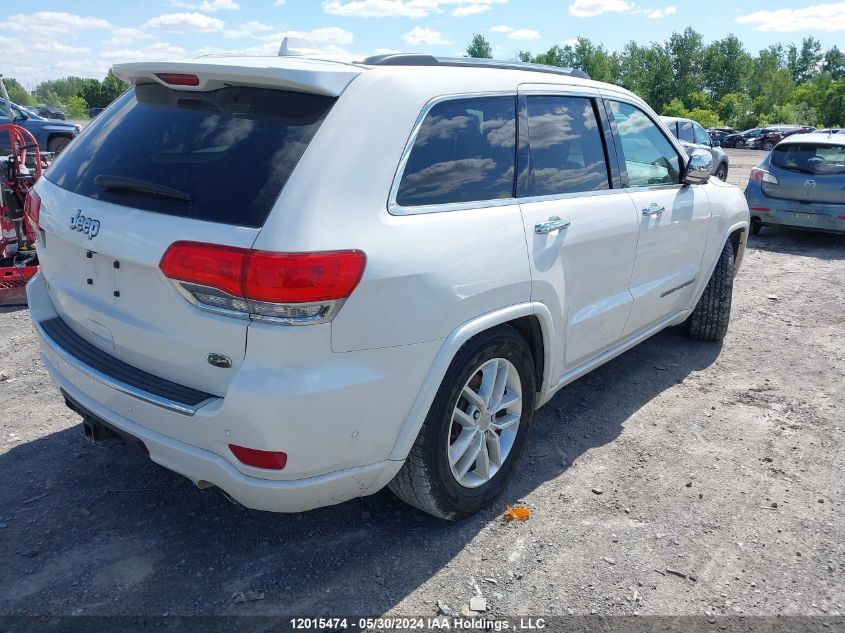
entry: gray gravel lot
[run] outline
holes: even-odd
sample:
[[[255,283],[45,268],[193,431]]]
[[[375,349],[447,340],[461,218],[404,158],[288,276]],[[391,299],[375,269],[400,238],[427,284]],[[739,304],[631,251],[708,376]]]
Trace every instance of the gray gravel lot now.
[[[0,614],[436,614],[438,600],[460,614],[477,592],[486,597],[492,614],[832,614],[845,612],[844,428],[845,424],[845,237],[765,228],[751,243],[736,284],[731,331],[722,345],[689,341],[676,330],[667,330],[563,390],[538,414],[527,453],[511,486],[492,509],[460,523],[444,523],[406,507],[386,493],[299,515],[276,515],[246,510],[120,448],[88,445],[40,364],[26,309],[0,309]],[[742,185],[761,152],[731,150],[731,182]],[[534,513],[526,523],[503,523],[504,504],[525,503]],[[236,601],[238,592],[250,592],[255,601]]]

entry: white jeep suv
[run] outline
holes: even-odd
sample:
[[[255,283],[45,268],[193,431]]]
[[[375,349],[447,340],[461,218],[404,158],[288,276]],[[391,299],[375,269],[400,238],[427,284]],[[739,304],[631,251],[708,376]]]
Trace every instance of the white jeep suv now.
[[[534,411],[567,384],[668,326],[682,324],[695,339],[722,339],[728,326],[733,278],[744,251],[750,214],[740,189],[709,178],[709,153],[688,155],[647,105],[627,90],[586,79],[580,72],[512,63],[391,54],[352,64],[297,57],[224,57],[165,63],[130,63],[113,69],[134,86],[92,122],[52,165],[29,198],[27,213],[37,227],[41,271],[27,286],[32,320],[40,336],[43,361],[92,440],[115,436],[202,487],[216,486],[247,507],[288,513],[341,502],[389,487],[403,500],[434,515],[456,520],[480,509],[504,489],[525,447]]]

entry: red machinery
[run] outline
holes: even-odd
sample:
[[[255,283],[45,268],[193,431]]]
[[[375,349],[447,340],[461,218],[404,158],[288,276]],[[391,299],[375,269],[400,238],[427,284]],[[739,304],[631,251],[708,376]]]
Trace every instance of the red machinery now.
[[[35,233],[37,229],[40,201],[35,194],[28,195],[35,182],[41,177],[45,165],[36,140],[28,130],[13,124],[1,124],[0,133],[8,133],[11,152],[10,156],[0,156],[0,305],[13,305],[26,304],[25,284],[38,270],[38,260],[35,245]]]

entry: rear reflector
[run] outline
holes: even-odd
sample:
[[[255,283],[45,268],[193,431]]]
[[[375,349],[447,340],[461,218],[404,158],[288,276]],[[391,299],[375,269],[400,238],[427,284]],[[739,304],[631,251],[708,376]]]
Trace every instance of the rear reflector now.
[[[293,324],[321,322],[335,316],[335,302],[348,298],[361,279],[366,263],[365,253],[355,250],[297,253],[277,253],[195,242],[174,242],[161,258],[160,267],[165,276],[181,283],[182,288],[191,294],[195,300],[207,307],[220,310],[242,312],[266,319],[287,321]]]
[[[229,444],[229,448],[237,459],[243,464],[254,467],[271,470],[280,470],[284,469],[287,459],[287,454],[280,451],[267,451],[243,447],[237,445]]]
[[[770,208],[757,207],[753,207],[749,210],[757,212],[766,212],[770,211]]]
[[[34,190],[30,190],[26,196],[24,204],[24,213],[31,225],[33,230],[38,230],[40,227],[40,220],[41,198]]]
[[[198,86],[200,82],[198,76],[189,74],[165,73],[161,73],[156,76],[163,82],[170,85],[185,86]]]

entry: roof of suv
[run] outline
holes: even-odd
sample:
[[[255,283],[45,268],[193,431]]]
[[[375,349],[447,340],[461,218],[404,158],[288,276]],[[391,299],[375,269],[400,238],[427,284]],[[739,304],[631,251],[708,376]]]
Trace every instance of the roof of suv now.
[[[305,56],[249,56],[235,55],[205,56],[195,59],[173,62],[137,62],[115,65],[113,70],[120,78],[133,83],[166,82],[160,77],[168,73],[198,75],[199,83],[194,86],[179,85],[180,90],[211,90],[234,82],[277,87],[338,97],[355,78],[363,73],[381,69],[395,73],[400,72],[410,75],[425,74],[427,78],[437,76],[454,77],[454,73],[476,72],[475,77],[491,77],[490,72],[501,79],[511,72],[516,83],[559,83],[602,86],[621,92],[629,93],[620,87],[593,81],[583,71],[528,63],[466,58],[440,58],[428,55],[393,54],[371,57],[358,62],[345,62]]]

